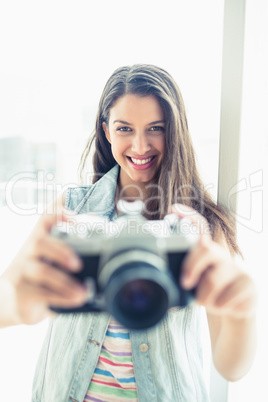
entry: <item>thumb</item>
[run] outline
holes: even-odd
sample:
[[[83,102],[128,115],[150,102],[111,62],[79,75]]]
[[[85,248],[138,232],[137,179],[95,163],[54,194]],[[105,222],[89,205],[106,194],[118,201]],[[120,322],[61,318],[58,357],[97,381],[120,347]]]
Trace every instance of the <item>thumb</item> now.
[[[211,236],[209,224],[205,217],[198,212],[194,209],[186,205],[185,205],[177,203],[172,205],[168,208],[168,212],[176,214],[180,219],[187,217],[192,223],[192,224],[197,226],[200,234],[203,234],[209,238],[211,238]]]
[[[46,231],[50,231],[53,226],[58,224],[62,222],[68,222],[73,223],[72,220],[76,215],[77,214],[72,211],[67,209],[63,206],[59,207],[58,205],[55,212],[51,213],[47,211],[44,214],[41,218],[41,221],[43,226]]]

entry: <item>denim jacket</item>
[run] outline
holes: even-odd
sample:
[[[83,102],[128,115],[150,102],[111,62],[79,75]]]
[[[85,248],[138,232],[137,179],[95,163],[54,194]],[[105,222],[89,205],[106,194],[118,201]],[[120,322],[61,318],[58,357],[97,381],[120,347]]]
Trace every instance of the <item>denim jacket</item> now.
[[[133,361],[139,401],[144,402],[205,402],[209,400],[203,376],[201,343],[200,338],[200,307],[194,304],[184,308],[171,308],[162,321],[151,329],[140,331],[130,330],[130,337],[132,345]],[[105,313],[76,313],[74,314],[63,314],[51,321],[39,358],[33,384],[33,402],[83,402],[88,387],[98,361],[101,348],[109,322],[109,315]],[[116,165],[93,185],[68,189],[66,200],[66,206],[80,213],[94,212],[111,218],[114,213],[114,197],[120,167]]]

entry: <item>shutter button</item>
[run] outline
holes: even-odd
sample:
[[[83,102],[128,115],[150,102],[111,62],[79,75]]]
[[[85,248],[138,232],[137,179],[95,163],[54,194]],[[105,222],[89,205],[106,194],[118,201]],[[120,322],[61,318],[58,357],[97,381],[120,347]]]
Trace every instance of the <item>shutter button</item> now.
[[[139,348],[141,352],[147,352],[149,348],[150,347],[146,344],[144,343],[140,345]]]

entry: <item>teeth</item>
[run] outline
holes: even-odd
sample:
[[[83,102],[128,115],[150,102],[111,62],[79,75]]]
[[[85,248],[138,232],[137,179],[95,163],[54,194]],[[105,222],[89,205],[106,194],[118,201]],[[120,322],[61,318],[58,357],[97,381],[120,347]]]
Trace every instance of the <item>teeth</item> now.
[[[152,157],[147,159],[142,160],[138,159],[130,158],[133,163],[139,165],[145,164],[149,162],[154,158]]]

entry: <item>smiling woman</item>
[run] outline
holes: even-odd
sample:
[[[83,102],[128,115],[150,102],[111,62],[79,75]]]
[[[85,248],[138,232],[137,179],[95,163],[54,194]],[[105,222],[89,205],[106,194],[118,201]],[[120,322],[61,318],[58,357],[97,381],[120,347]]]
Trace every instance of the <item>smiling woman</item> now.
[[[1,42],[0,93],[1,114],[0,131],[1,140],[0,193],[1,215],[1,271],[4,271],[33,225],[31,219],[39,216],[21,216],[6,204],[5,178],[19,172],[45,171],[51,160],[56,184],[67,187],[67,183],[77,183],[76,167],[90,127],[94,126],[99,96],[107,78],[118,65],[132,64],[137,62],[159,64],[168,70],[180,84],[185,99],[190,128],[198,158],[198,165],[206,186],[216,199],[218,164],[223,15],[224,0],[212,0],[179,2],[174,0],[165,3],[153,0],[137,0],[130,9],[124,0],[90,2],[83,0],[74,5],[70,2],[48,0],[45,8],[37,2],[27,0],[20,2],[1,2],[0,19]],[[247,0],[247,27],[245,46],[244,74],[239,75],[247,85],[244,91],[242,132],[248,137],[241,137],[240,168],[240,185],[247,189],[241,191],[237,219],[239,241],[251,273],[258,281],[262,290],[259,319],[260,326],[258,359],[250,375],[229,387],[228,402],[268,401],[265,371],[268,333],[266,316],[267,296],[264,264],[268,235],[262,214],[268,201],[255,202],[259,190],[254,171],[264,175],[261,190],[265,190],[265,168],[268,157],[267,136],[267,0]],[[21,402],[29,402],[34,368],[44,328],[40,326],[24,326],[0,330],[0,356],[1,399],[13,402],[19,396],[13,391],[15,379]],[[18,187],[14,203],[23,202],[21,211],[38,207],[37,211],[43,211],[48,198],[41,188],[39,179],[34,181],[32,190],[27,181],[25,188]],[[103,145],[96,170],[101,178],[117,163],[109,151],[110,144],[107,140],[107,150]],[[136,362],[144,356],[151,357],[153,337],[148,337],[149,344],[133,342]],[[120,135],[127,136],[133,122],[120,115]],[[211,383],[215,390],[215,400],[227,402],[213,377]],[[166,138],[171,120],[162,122],[147,121],[155,126],[164,126]],[[92,176],[91,158],[86,158],[87,185]],[[137,152],[126,154],[134,157],[132,168],[142,159]],[[171,147],[165,145],[164,160],[171,154]],[[228,86],[236,87],[237,79],[228,79]],[[231,127],[234,108],[226,117]],[[66,330],[66,342],[75,328],[70,325],[71,331]],[[158,380],[158,364],[153,372],[154,379]],[[60,364],[54,374],[65,373]],[[48,179],[49,192],[54,191],[53,183]],[[162,193],[169,198],[168,187],[163,187]],[[238,14],[230,12],[236,26]],[[59,381],[64,386],[67,382],[67,376]],[[133,187],[133,198],[137,196],[137,187]],[[9,304],[4,299],[2,313]],[[51,387],[57,383],[56,378],[51,378]],[[187,379],[193,375],[194,370],[187,372]],[[47,150],[43,141],[51,141]],[[166,377],[166,393],[170,387]],[[229,39],[234,42],[234,30]],[[149,190],[154,190],[152,178]],[[227,154],[227,165],[232,158]],[[130,194],[130,186],[124,190]],[[178,375],[183,380],[184,372]],[[193,393],[197,384],[192,384]],[[145,395],[151,402],[153,397]],[[144,174],[141,170],[134,174]],[[117,195],[124,197],[123,191]]]
[[[126,66],[116,69],[105,85],[99,104],[94,133],[89,139],[81,159],[80,169],[81,177],[87,168],[88,156],[93,145],[96,150],[93,157],[93,164],[94,170],[93,183],[97,182],[102,176],[118,163],[120,167],[120,172],[115,199],[126,198],[132,201],[135,197],[146,198],[145,209],[145,216],[149,219],[163,219],[172,204],[180,202],[194,208],[208,219],[213,236],[220,227],[225,233],[231,252],[240,252],[235,239],[234,224],[222,206],[215,203],[203,184],[197,168],[194,149],[189,131],[184,102],[179,88],[175,80],[166,70],[153,65],[139,65]],[[138,159],[148,158],[155,157],[145,165],[136,164],[131,158]]]
[[[200,304],[206,308],[211,338],[213,358],[218,371],[227,379],[236,380],[245,375],[251,365],[255,347],[255,288],[252,279],[240,270],[231,255],[239,250],[235,240],[235,232],[225,210],[214,202],[205,190],[197,170],[182,97],[178,87],[173,78],[164,70],[155,65],[139,65],[120,67],[112,74],[105,87],[101,99],[96,121],[94,165],[94,182],[91,186],[72,187],[67,190],[65,206],[78,214],[87,213],[96,213],[113,220],[117,217],[116,205],[117,198],[141,198],[145,203],[144,215],[152,219],[161,219],[171,212],[182,218],[187,216],[199,232],[200,240],[193,249],[189,249],[175,280],[185,291],[195,289],[195,302],[168,314],[154,328],[131,331],[114,322],[107,314],[99,313],[72,314],[57,317],[52,322],[38,362],[33,389],[33,399],[45,401],[56,400],[59,394],[63,400],[71,399],[77,401],[97,400],[113,401],[120,396],[121,401],[138,400],[185,400],[193,402],[197,400],[209,401],[200,356],[201,343],[200,334]],[[24,322],[29,324],[36,323],[51,313],[49,306],[72,309],[84,304],[89,296],[84,282],[80,284],[72,274],[83,270],[83,262],[71,247],[51,235],[51,230],[58,220],[67,221],[71,218],[61,210],[55,214],[46,213],[41,217],[29,238],[1,278],[12,290],[7,294],[9,310],[4,313],[4,325]],[[83,157],[85,162],[92,142],[91,138]],[[67,336],[68,342],[62,343],[62,336]]]
[[[142,192],[146,191],[142,184],[149,184],[154,179],[158,172],[164,155],[165,143],[165,137],[164,113],[157,99],[151,96],[141,97],[133,94],[129,94],[119,98],[110,111],[110,116],[108,125],[103,121],[103,128],[107,139],[110,143],[113,156],[116,161],[121,167],[119,185],[121,189],[127,186],[127,190],[123,193],[125,199],[135,198],[135,191],[134,187],[136,186],[136,196],[140,197],[142,185]],[[120,121],[120,116],[123,116],[129,123]],[[161,126],[155,126],[155,124],[160,124],[161,121]]]

